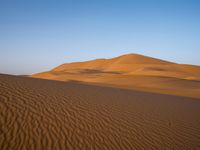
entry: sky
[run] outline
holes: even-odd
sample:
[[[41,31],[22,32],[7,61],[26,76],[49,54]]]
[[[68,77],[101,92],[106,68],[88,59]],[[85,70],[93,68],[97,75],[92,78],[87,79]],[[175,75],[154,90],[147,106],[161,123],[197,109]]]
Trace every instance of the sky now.
[[[136,53],[180,63],[200,65],[200,0],[0,0],[0,73],[13,74],[31,74],[51,69],[63,63],[78,61],[84,61],[99,58],[109,58],[130,53]]]

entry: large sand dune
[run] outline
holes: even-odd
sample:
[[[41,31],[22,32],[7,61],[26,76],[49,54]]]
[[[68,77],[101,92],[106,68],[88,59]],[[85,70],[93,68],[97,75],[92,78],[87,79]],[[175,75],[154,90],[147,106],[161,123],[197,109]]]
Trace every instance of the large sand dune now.
[[[48,79],[66,81],[72,80],[81,81],[92,83],[98,83],[111,86],[131,89],[135,90],[140,90],[150,92],[169,94],[199,98],[200,98],[200,67],[198,66],[179,64],[154,58],[148,57],[142,55],[134,54],[129,54],[118,57],[110,59],[99,59],[85,62],[81,62],[69,63],[61,65],[50,71],[32,75],[32,77]]]
[[[173,96],[162,94],[156,94],[116,88],[91,85],[75,82],[64,82],[5,75],[0,75],[0,150],[11,150],[25,150],[38,149],[45,150],[50,149],[54,150],[59,149],[98,149],[102,150],[113,149],[113,150],[122,149],[129,150],[127,149],[137,150],[150,149],[169,150],[177,149],[186,150],[200,150],[200,103],[199,99],[177,96]]]

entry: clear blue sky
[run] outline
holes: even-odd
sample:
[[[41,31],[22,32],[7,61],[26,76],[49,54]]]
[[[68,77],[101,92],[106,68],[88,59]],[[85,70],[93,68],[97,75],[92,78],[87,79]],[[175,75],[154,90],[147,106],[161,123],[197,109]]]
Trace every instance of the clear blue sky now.
[[[11,74],[29,74],[50,69],[62,63],[74,61],[82,61],[102,57],[108,58],[128,53],[136,53],[174,61],[180,63],[186,63],[200,65],[200,0],[0,0],[0,72]]]

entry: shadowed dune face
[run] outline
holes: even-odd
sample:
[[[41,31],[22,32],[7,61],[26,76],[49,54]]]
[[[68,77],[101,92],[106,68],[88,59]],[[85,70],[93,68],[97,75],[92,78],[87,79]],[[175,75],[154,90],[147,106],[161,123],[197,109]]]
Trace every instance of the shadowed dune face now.
[[[90,61],[73,63],[65,64],[61,65],[50,71],[32,75],[32,77],[56,80],[67,81],[72,80],[88,82],[92,83],[96,83],[115,86],[123,88],[134,89],[151,92],[160,93],[170,94],[191,97],[200,98],[200,67],[198,66],[186,65],[178,64],[149,57],[144,56],[136,54],[129,54],[118,57],[110,59],[99,59]]]
[[[200,101],[196,99],[183,97],[165,95],[163,94],[156,94],[106,87],[101,87],[93,85],[88,85],[76,82],[62,82],[22,77],[18,77],[5,75],[0,75],[0,149],[17,149],[21,150],[30,149],[50,149],[54,150],[59,149],[126,149],[133,149],[137,150],[142,149],[158,149],[162,150],[169,149],[180,149],[185,150],[192,149],[196,150],[200,149]]]

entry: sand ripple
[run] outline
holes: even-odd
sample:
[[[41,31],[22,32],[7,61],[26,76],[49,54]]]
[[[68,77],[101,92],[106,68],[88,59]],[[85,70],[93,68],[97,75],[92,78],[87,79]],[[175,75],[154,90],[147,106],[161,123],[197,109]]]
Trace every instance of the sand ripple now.
[[[4,75],[0,75],[0,149],[3,150],[9,149],[14,150],[49,149],[53,150],[60,149],[112,149],[134,149],[138,150],[147,149],[149,150],[154,149],[175,149],[196,150],[200,149],[200,100],[175,96],[170,96],[159,94],[155,94],[111,88],[107,87],[101,87],[71,82],[61,82],[10,76]]]

